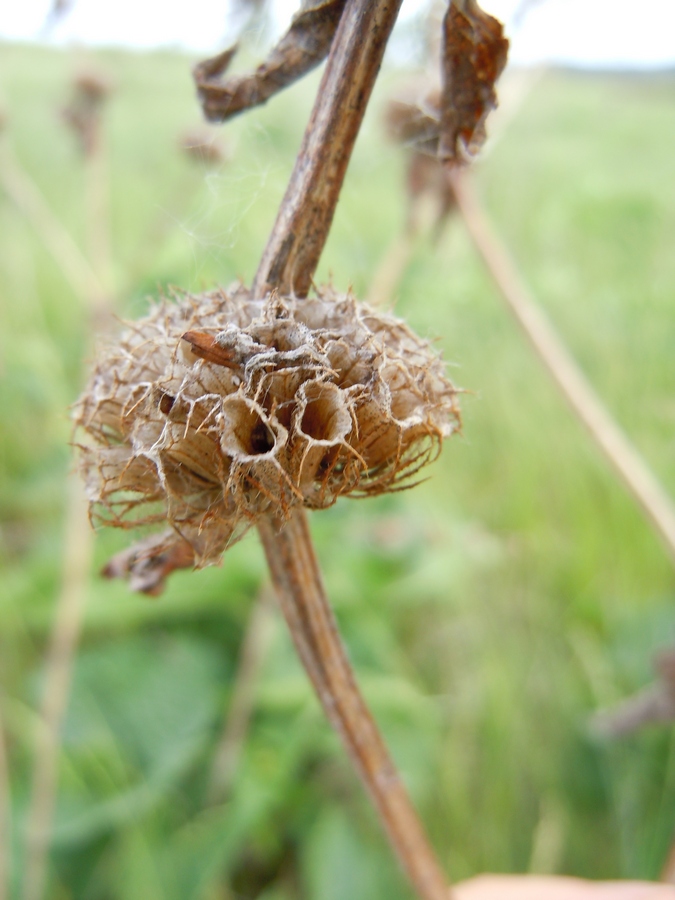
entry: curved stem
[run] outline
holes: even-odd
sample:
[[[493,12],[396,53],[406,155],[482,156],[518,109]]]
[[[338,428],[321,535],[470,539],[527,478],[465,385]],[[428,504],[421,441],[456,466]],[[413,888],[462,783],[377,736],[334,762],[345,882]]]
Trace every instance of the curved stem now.
[[[274,521],[264,518],[257,524],[281,607],[299,654],[327,716],[338,732],[356,768],[374,803],[396,853],[412,885],[423,900],[449,900],[448,885],[381,735],[361,695],[337,629],[337,625],[325,592],[310,535],[305,511],[299,508],[280,529]]]

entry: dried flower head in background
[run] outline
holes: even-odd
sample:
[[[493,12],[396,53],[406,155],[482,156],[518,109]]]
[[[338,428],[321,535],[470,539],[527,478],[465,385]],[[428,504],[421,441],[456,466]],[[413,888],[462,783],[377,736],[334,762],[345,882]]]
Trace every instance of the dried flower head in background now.
[[[408,154],[408,163],[406,181],[408,204],[407,227],[415,230],[416,207],[420,199],[426,196],[435,199],[437,207],[435,228],[438,236],[441,226],[455,206],[454,195],[443,165],[438,156],[440,132],[440,88],[430,86],[428,79],[410,79],[386,104],[384,123],[388,137],[405,148]]]
[[[178,140],[178,147],[190,160],[204,166],[218,166],[228,161],[230,153],[225,149],[222,139],[217,139],[213,131],[202,128],[194,128],[183,133]]]
[[[82,154],[86,157],[90,156],[95,150],[100,128],[103,107],[112,89],[112,83],[105,75],[93,69],[81,70],[72,80],[72,93],[69,103],[62,111],[62,116],[67,125],[71,127],[78,140]]]
[[[448,6],[443,22],[442,35],[440,85],[436,83],[435,73],[424,79],[411,79],[405,89],[389,102],[386,117],[387,132],[392,139],[417,152],[437,156],[441,161],[456,165],[465,165],[474,159],[486,141],[486,119],[497,106],[496,83],[506,64],[509,43],[498,20],[484,12],[474,0],[454,0]]]
[[[439,451],[440,440],[459,427],[456,393],[438,356],[399,319],[371,311],[351,297],[324,287],[317,296],[300,300],[271,294],[265,300],[253,300],[246,288],[240,287],[158,304],[146,318],[131,324],[115,344],[99,354],[91,381],[76,407],[75,418],[81,437],[81,464],[93,513],[97,521],[126,528],[167,523],[191,547],[198,566],[216,562],[226,547],[264,514],[282,522],[295,505],[324,509],[342,494],[369,495],[398,489]]]

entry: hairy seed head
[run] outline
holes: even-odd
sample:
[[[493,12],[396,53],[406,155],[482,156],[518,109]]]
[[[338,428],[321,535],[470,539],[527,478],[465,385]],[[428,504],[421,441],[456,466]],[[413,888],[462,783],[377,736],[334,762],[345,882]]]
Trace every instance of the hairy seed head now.
[[[224,550],[263,514],[283,521],[296,504],[315,509],[331,506],[341,494],[364,496],[399,489],[438,452],[441,440],[460,427],[456,393],[438,356],[399,319],[373,311],[348,296],[323,287],[314,297],[302,299],[273,295],[254,301],[243,286],[196,296],[182,295],[177,302],[159,302],[145,318],[130,324],[118,340],[98,354],[93,375],[74,412],[81,446],[81,464],[94,517],[107,524],[124,527],[167,524],[191,546],[199,566],[217,561]]]

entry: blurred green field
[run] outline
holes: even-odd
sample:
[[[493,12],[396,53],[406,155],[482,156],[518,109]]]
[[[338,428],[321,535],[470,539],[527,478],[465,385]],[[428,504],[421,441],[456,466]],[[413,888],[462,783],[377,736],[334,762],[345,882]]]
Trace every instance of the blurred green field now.
[[[453,439],[418,489],[375,501],[345,501],[311,518],[327,585],[363,688],[453,880],[485,870],[563,872],[593,877],[657,877],[675,833],[675,745],[670,728],[653,728],[614,743],[591,737],[587,717],[650,681],[652,653],[675,640],[675,586],[671,560],[551,385],[484,274],[458,222],[452,222],[436,246],[421,238],[400,287],[397,309],[423,335],[436,337],[457,383],[465,387],[463,436]],[[205,785],[228,709],[240,645],[266,570],[254,533],[227,552],[222,568],[176,575],[160,600],[140,598],[95,573],[127,537],[109,531],[98,536],[86,620],[64,734],[48,893],[55,900],[260,898],[264,900],[399,900],[410,896],[351,769],[308,687],[281,620],[277,616],[255,695],[254,714],[230,797],[209,806]],[[675,276],[675,77],[549,73],[538,82],[478,168],[479,189],[527,279],[595,386],[671,493],[675,495],[675,318],[672,313]],[[218,132],[232,159],[212,169],[195,164],[177,150],[178,136],[200,122],[185,56],[67,53],[4,45],[0,57],[0,101],[6,116],[3,138],[81,246],[88,247],[84,170],[74,140],[60,118],[74,71],[95,64],[116,85],[104,117],[116,305],[119,315],[141,315],[149,297],[171,283],[195,291],[253,275],[293,163],[318,76]],[[61,576],[69,432],[68,409],[82,382],[90,315],[35,231],[0,189],[0,559],[0,664],[2,716],[12,776],[13,883],[18,898],[41,674]],[[397,76],[385,72],[357,147],[319,276],[363,296],[379,261],[404,221],[404,157],[381,135],[381,106]]]

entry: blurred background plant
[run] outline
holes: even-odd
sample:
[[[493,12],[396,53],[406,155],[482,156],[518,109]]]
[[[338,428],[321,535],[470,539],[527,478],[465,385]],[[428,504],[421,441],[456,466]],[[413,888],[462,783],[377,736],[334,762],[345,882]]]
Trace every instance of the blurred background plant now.
[[[423,336],[438,337],[456,382],[465,386],[464,439],[449,447],[419,490],[368,503],[345,501],[312,519],[325,578],[363,688],[453,880],[484,870],[566,872],[595,877],[658,877],[675,830],[675,750],[671,730],[654,728],[613,743],[592,737],[587,716],[650,681],[650,656],[675,639],[673,567],[658,541],[563,404],[497,299],[458,222],[450,220],[434,245],[416,237],[396,292],[397,308]],[[12,786],[6,797],[12,896],[19,896],[45,655],[63,579],[70,404],[78,394],[92,317],[101,296],[119,315],[136,316],[147,309],[147,298],[173,282],[193,291],[252,277],[287,179],[317,82],[316,75],[267,107],[227,126],[226,137],[199,124],[186,56],[176,53],[64,52],[5,44],[0,65],[4,120],[0,218],[1,357],[0,514],[3,590],[0,597],[0,664],[3,744]],[[142,598],[94,573],[125,541],[123,534],[101,533],[82,605],[84,619],[58,754],[58,791],[45,896],[57,898],[387,898],[407,897],[373,815],[318,707],[279,616],[264,607],[256,645],[249,618],[266,570],[255,538],[231,548],[222,568],[174,575],[161,601]],[[671,492],[675,381],[671,297],[675,274],[674,76],[551,72],[541,76],[476,172],[478,188],[540,299],[594,384]],[[398,76],[384,73],[354,155],[318,280],[348,272],[357,295],[366,296],[379,260],[405,221],[404,159],[382,132],[380,111]],[[93,174],[60,113],[72,98],[73,76],[84,71],[102,73],[112,88],[98,122],[105,163]]]

